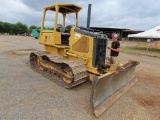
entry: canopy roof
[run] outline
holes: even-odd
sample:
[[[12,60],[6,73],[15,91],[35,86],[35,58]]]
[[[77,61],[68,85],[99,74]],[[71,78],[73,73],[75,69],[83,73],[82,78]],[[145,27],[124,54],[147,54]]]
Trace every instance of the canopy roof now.
[[[129,34],[128,37],[137,38],[160,38],[160,26],[156,26],[158,27],[155,27],[151,29],[144,32],[141,32],[137,34]]]
[[[59,12],[65,14],[73,13],[78,12],[83,8],[75,4],[67,4],[57,3],[59,4],[55,4],[48,6],[47,5],[44,9],[48,10],[57,11],[55,9],[57,5],[59,8]]]

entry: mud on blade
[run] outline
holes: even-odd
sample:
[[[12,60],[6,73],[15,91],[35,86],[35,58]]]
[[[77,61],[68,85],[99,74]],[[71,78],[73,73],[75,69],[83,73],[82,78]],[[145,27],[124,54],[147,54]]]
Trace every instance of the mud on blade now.
[[[91,103],[91,106],[92,104],[94,114],[98,117],[100,115],[107,109],[119,98],[131,87],[133,86],[133,85],[137,80],[134,74],[135,67],[140,63],[136,61],[129,61],[129,62],[125,64],[121,67],[119,67],[116,71],[111,73],[107,73],[101,76],[94,76],[93,82],[92,85]]]

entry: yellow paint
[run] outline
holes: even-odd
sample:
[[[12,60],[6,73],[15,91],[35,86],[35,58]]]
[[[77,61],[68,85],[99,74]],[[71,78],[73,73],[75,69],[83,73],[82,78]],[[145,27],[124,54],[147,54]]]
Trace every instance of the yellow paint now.
[[[99,74],[99,73],[96,68],[92,66],[93,47],[93,41],[94,41],[93,37],[89,36],[79,33],[77,33],[74,31],[77,26],[78,28],[78,13],[81,9],[81,7],[74,4],[53,4],[55,5],[48,6],[44,8],[42,24],[42,28],[44,27],[45,15],[47,10],[51,10],[56,12],[55,17],[54,24],[54,30],[45,30],[41,29],[40,38],[39,40],[40,44],[44,44],[46,51],[52,54],[54,54],[56,53],[61,55],[68,59],[73,60],[77,60],[83,62],[86,66],[89,72],[93,73],[94,74]],[[76,17],[76,23],[75,21],[76,26],[74,26],[71,28],[69,40],[69,45],[62,45],[62,43],[61,32],[56,31],[58,18],[58,13],[62,13],[63,17],[63,25],[65,28],[65,16],[66,18],[67,14],[74,13]],[[75,9],[70,9],[73,7],[75,7]],[[72,6],[71,8],[67,6]],[[62,9],[65,9],[63,12]]]

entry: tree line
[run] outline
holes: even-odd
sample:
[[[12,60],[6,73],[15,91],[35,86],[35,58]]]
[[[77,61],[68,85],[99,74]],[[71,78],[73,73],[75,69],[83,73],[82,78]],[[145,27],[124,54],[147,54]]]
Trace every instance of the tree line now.
[[[4,22],[0,21],[0,34],[5,34],[6,33],[11,35],[15,35],[27,33],[31,33],[32,31],[32,29],[39,28],[39,29],[42,27],[38,27],[34,25],[32,25],[28,27],[27,25],[20,22],[18,22],[14,24],[6,22]],[[69,29],[73,26],[69,25],[65,27],[67,28],[65,29]],[[54,29],[52,28],[45,28],[48,29]]]
[[[38,27],[34,25],[33,25],[29,27],[27,25],[20,22],[18,22],[14,24],[6,22],[4,22],[0,21],[0,34],[5,34],[6,33],[12,35],[16,34],[14,35],[26,33],[31,33],[32,29],[34,29]]]

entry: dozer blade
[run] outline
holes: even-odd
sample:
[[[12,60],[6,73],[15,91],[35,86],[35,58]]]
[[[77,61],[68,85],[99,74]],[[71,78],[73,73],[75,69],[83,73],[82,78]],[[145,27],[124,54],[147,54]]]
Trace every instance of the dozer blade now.
[[[115,72],[107,73],[101,76],[94,76],[92,86],[91,103],[93,109],[94,115],[98,117],[100,115],[106,110],[119,98],[131,87],[133,86],[133,85],[137,80],[134,74],[135,67],[140,63],[136,61],[129,61],[129,62],[125,64],[121,67],[118,68]]]

